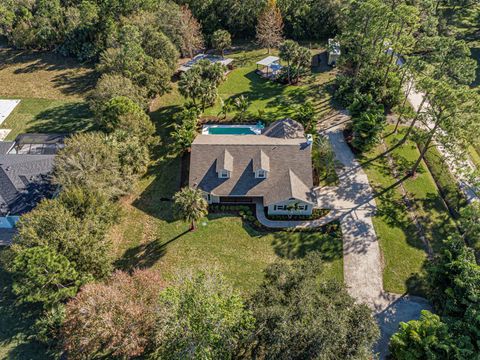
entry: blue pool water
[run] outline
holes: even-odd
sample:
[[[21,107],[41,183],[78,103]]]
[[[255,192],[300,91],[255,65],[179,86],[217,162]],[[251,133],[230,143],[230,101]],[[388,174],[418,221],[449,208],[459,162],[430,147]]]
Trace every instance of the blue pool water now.
[[[251,128],[245,127],[210,127],[208,130],[208,134],[213,135],[255,135],[255,132],[250,129]]]
[[[5,217],[0,217],[0,229],[11,229],[15,228],[16,223],[19,221],[19,217],[17,216],[7,216]]]

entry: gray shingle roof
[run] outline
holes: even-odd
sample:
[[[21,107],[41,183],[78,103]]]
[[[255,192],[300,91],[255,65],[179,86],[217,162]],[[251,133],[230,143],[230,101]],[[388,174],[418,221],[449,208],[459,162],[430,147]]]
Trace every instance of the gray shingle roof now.
[[[10,149],[14,143],[15,142],[0,141],[0,155],[3,155],[7,153]]]
[[[197,187],[209,193],[219,196],[259,196],[264,198],[264,204],[268,205],[293,198],[309,202],[314,202],[311,191],[313,184],[311,160],[311,146],[307,144],[304,135],[300,138],[298,130],[296,137],[279,138],[262,135],[198,135],[192,145],[189,184],[193,187]],[[217,171],[217,161],[223,157],[226,151],[231,154],[233,168],[230,178],[218,178]],[[268,157],[269,172],[267,178],[263,179],[255,178],[253,170],[263,153],[264,157],[263,162]]]
[[[305,137],[304,130],[303,126],[299,123],[291,119],[285,119],[283,120],[279,120],[273,123],[263,131],[263,135],[274,138],[288,139],[303,138]]]
[[[43,198],[52,196],[56,187],[51,184],[50,176],[53,166],[55,155],[8,154],[0,152],[0,215],[19,215],[29,211]],[[59,138],[52,135],[43,137],[47,141],[51,141]],[[4,142],[0,142],[0,149],[8,147]],[[37,135],[36,139],[43,138]],[[9,143],[9,149],[13,143]],[[23,137],[24,140],[29,137]],[[63,137],[60,143],[63,143]]]
[[[268,155],[262,150],[258,150],[253,159],[253,170],[255,171],[262,170],[269,171],[270,169],[270,161]]]

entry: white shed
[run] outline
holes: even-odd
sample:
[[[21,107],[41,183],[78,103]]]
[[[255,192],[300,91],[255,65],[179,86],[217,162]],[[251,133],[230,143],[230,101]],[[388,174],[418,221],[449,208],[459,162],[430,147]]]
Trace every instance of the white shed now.
[[[332,66],[336,66],[337,61],[341,54],[340,45],[338,42],[333,39],[328,39],[328,65]]]

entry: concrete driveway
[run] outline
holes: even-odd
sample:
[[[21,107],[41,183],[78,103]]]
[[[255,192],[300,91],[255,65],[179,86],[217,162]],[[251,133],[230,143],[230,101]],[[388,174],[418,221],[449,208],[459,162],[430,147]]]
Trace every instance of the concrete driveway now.
[[[375,195],[369,183],[368,178],[344,139],[343,133],[344,125],[349,119],[347,115],[341,114],[343,121],[338,121],[343,125],[336,125],[323,131],[331,143],[338,165],[336,170],[339,178],[339,187],[328,187],[317,189],[319,207],[334,209],[340,221],[343,235],[344,278],[349,294],[359,302],[367,304],[373,310],[381,330],[381,337],[376,347],[380,359],[385,359],[388,352],[388,343],[391,335],[397,331],[400,322],[419,318],[422,309],[429,309],[427,301],[423,299],[387,293],[383,289],[383,271],[380,248],[372,220],[376,210]]]

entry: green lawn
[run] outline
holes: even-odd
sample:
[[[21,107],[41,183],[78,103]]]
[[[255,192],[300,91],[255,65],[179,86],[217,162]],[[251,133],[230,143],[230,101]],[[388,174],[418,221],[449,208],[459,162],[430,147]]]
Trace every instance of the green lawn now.
[[[3,128],[12,129],[6,140],[12,140],[18,135],[25,132],[55,132],[68,133],[89,130],[93,125],[91,114],[86,103],[82,101],[61,100],[23,98],[20,103],[1,126]]]
[[[114,231],[118,243],[117,249],[118,259],[116,263],[117,267],[127,270],[137,267],[152,267],[158,270],[167,281],[180,272],[206,268],[216,268],[238,289],[248,295],[262,282],[264,268],[278,258],[294,259],[300,257],[311,251],[318,250],[323,254],[325,262],[324,277],[343,280],[342,242],[340,237],[327,239],[319,233],[291,232],[267,232],[254,230],[250,225],[244,223],[238,216],[214,214],[200,221],[198,229],[193,232],[188,232],[189,225],[169,218],[170,203],[157,206],[165,216],[153,216],[135,207],[128,209],[128,217]]]
[[[265,50],[255,50],[251,51],[235,52],[227,56],[235,59],[236,68],[227,75],[226,79],[218,88],[219,97],[213,107],[206,109],[204,114],[205,118],[217,117],[221,109],[221,99],[234,98],[244,94],[250,102],[248,110],[252,118],[268,122],[294,115],[299,106],[310,100],[315,107],[318,119],[331,109],[331,95],[326,89],[335,77],[335,71],[325,66],[314,69],[311,75],[304,78],[299,86],[288,86],[263,79],[255,73],[256,67],[255,63],[268,55]],[[178,92],[177,83],[174,83],[172,92],[158,99],[154,103],[153,109],[163,109],[182,106],[185,101]],[[319,54],[322,50],[312,50],[312,54]],[[228,113],[228,120],[236,114]]]
[[[393,176],[391,169],[384,155],[384,148],[380,144],[360,158],[363,166],[375,191],[381,194],[376,200],[379,209],[373,220],[378,237],[384,261],[384,287],[386,291],[398,293],[422,293],[421,285],[418,281],[418,276],[422,273],[422,269],[427,256],[426,248],[410,218],[402,200],[398,182]],[[453,224],[439,194],[434,181],[423,162],[416,177],[404,180],[403,184],[410,197],[414,202],[415,211],[425,232],[426,236],[434,251],[439,249],[442,240],[450,231],[454,231]],[[404,170],[408,169],[419,154],[415,144],[410,141],[400,147],[392,148],[401,135],[388,135],[384,140],[387,145],[391,155],[398,167]],[[390,126],[384,133],[388,134],[391,130]]]

